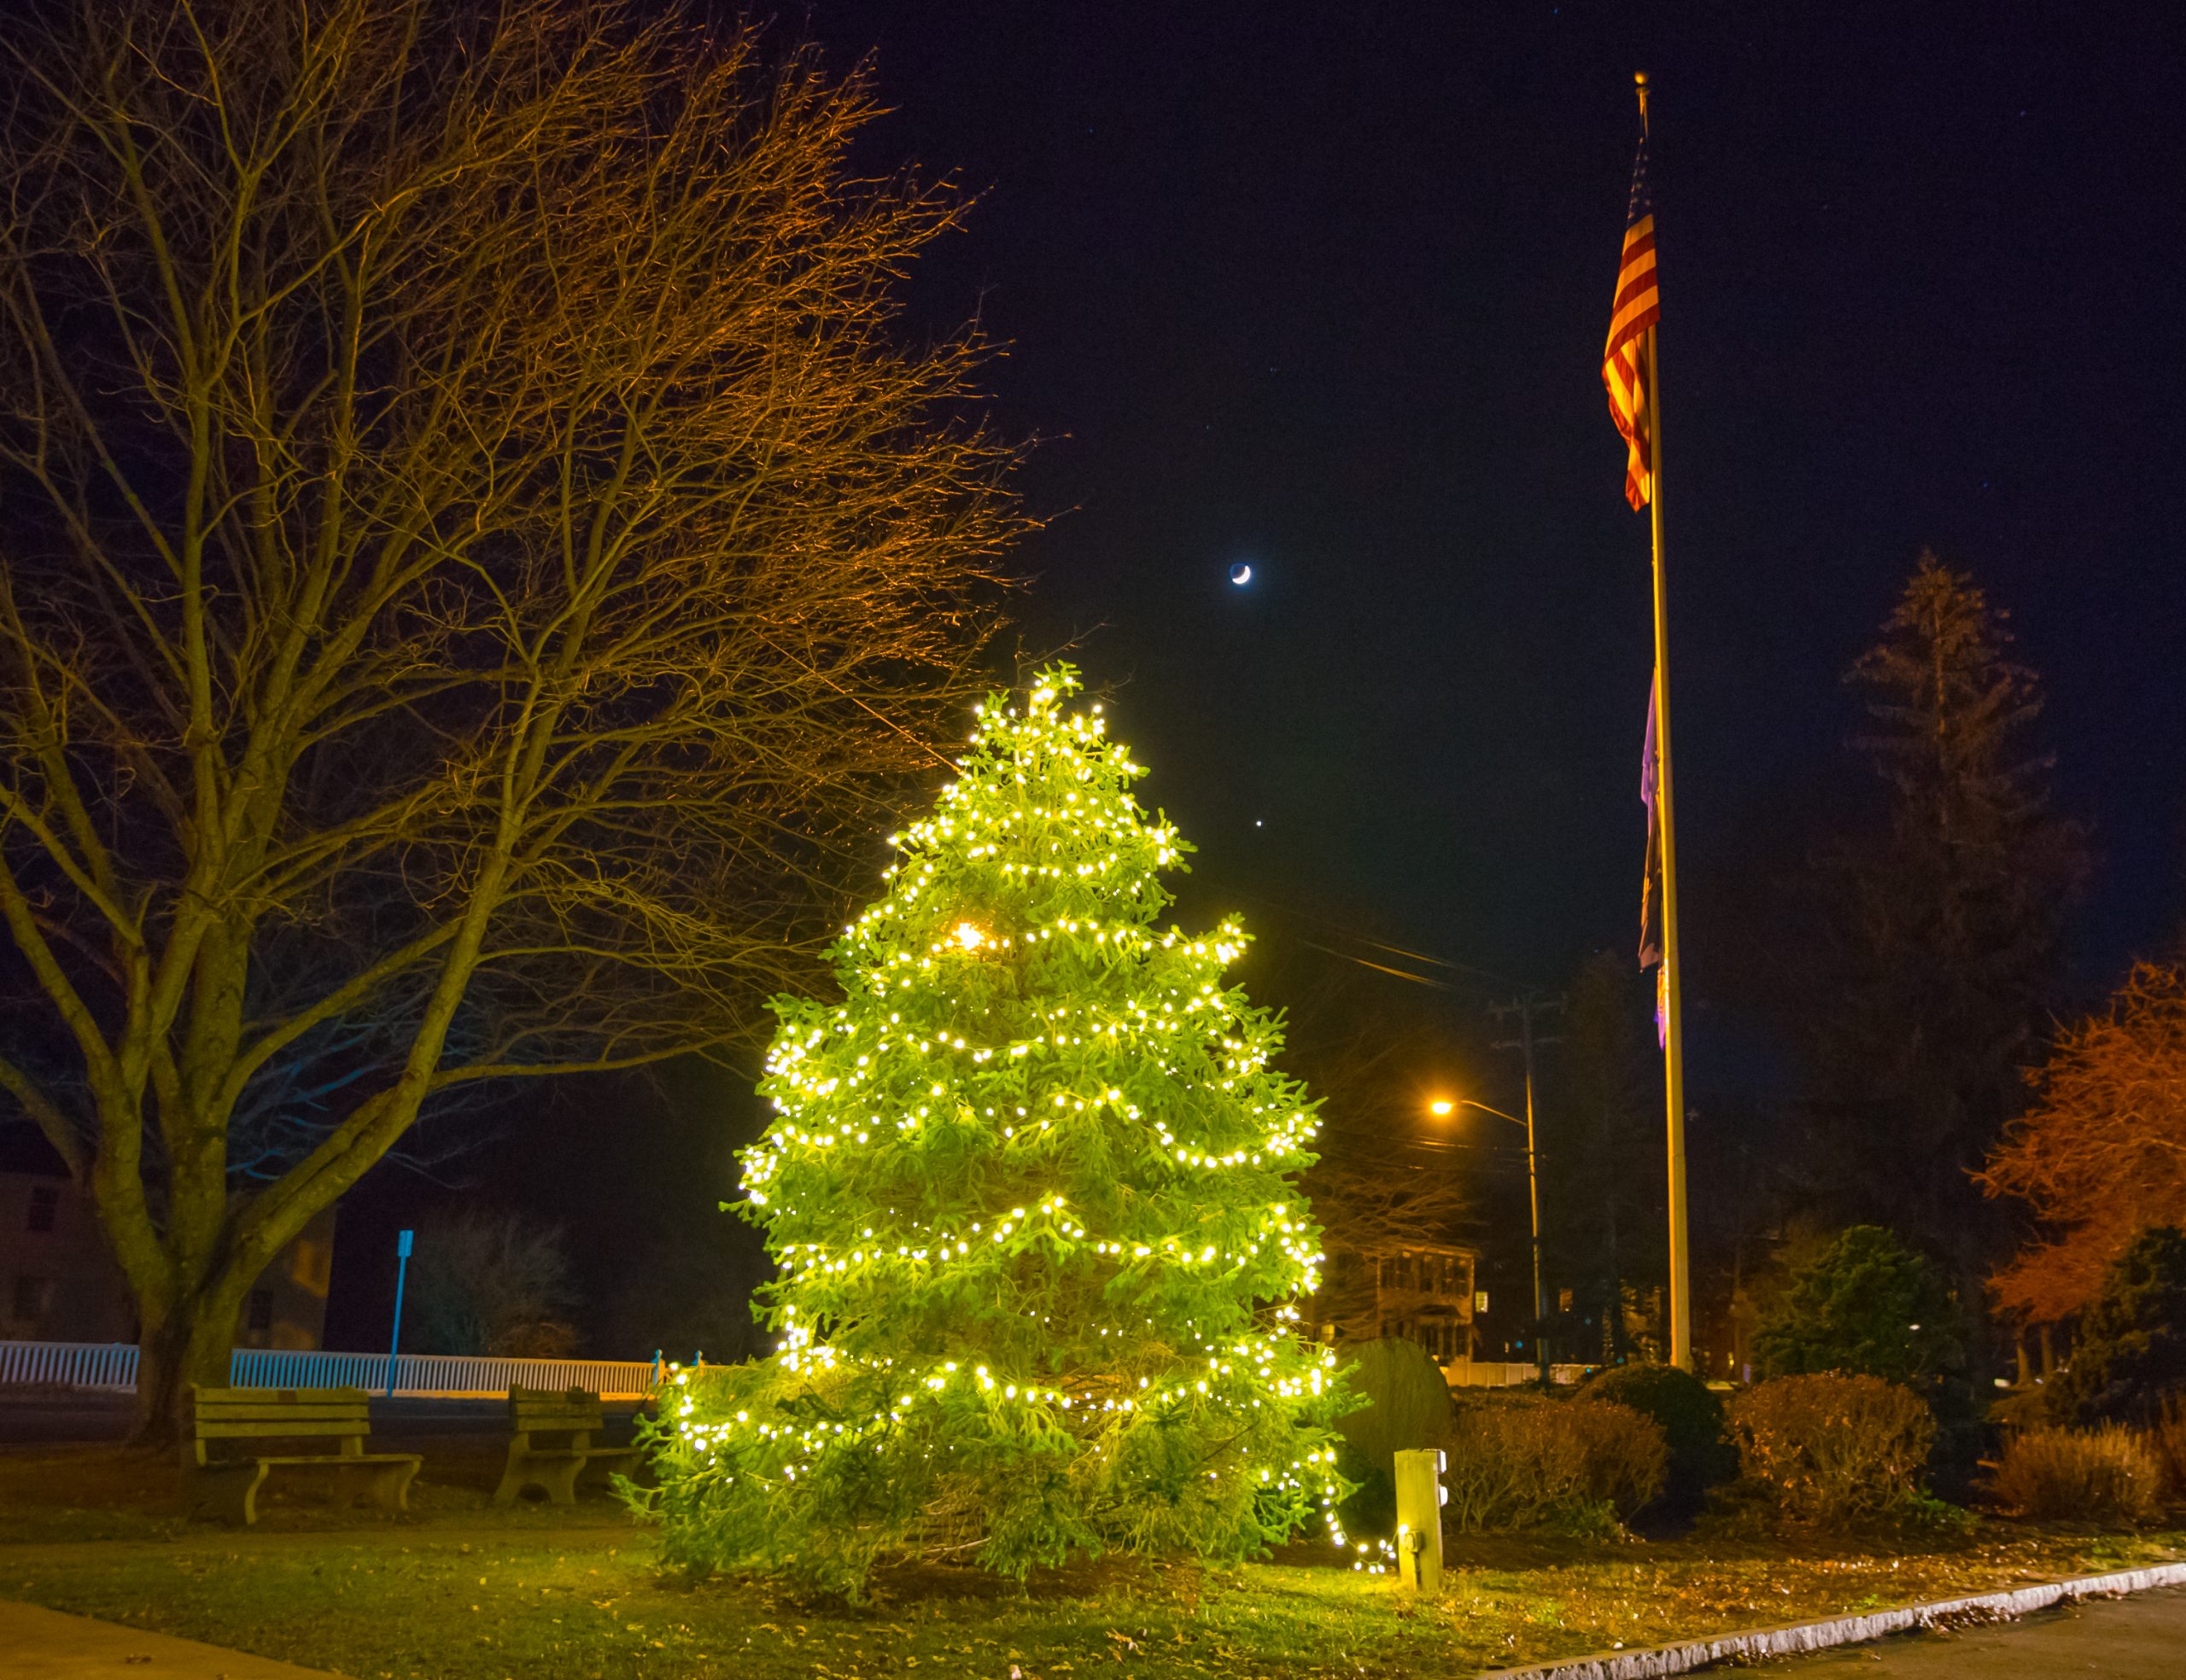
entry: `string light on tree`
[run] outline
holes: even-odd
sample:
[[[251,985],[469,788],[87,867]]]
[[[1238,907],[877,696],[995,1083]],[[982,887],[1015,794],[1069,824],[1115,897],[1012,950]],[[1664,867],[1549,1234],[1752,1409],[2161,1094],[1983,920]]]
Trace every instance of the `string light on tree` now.
[[[1065,665],[1044,672],[1021,705],[995,698],[932,815],[897,837],[886,894],[849,926],[831,953],[841,1001],[784,998],[762,1088],[776,1117],[743,1158],[744,1215],[761,1227],[780,1272],[758,1304],[780,1347],[752,1365],[680,1374],[663,1423],[658,1512],[671,1561],[774,1571],[852,1594],[889,1557],[971,1557],[1006,1575],[1105,1551],[1247,1556],[1316,1523],[1371,1567],[1381,1555],[1350,1546],[1338,1527],[1331,1419],[1348,1407],[1330,1352],[1300,1338],[1295,1301],[1318,1284],[1320,1231],[1286,1177],[1312,1162],[1313,1102],[1271,1065],[1282,1042],[1276,1021],[1223,979],[1247,942],[1235,920],[1198,937],[1158,924],[1171,899],[1156,878],[1190,849],[1131,792],[1143,770],[1106,733],[1100,708],[1067,709],[1077,674]]]

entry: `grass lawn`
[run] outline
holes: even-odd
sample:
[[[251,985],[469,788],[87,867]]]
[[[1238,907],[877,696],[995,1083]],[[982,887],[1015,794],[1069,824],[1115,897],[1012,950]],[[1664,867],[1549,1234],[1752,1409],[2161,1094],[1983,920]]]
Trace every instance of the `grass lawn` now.
[[[648,1535],[597,1497],[571,1511],[493,1512],[484,1499],[494,1467],[472,1447],[471,1461],[429,1450],[412,1517],[398,1520],[277,1503],[256,1530],[239,1531],[183,1524],[161,1508],[166,1471],[108,1448],[0,1455],[0,1595],[213,1642],[370,1680],[573,1680],[721,1676],[748,1680],[932,1674],[1082,1680],[1084,1676],[1464,1676],[1505,1664],[1797,1619],[2186,1555],[2186,1535],[2101,1536],[1995,1524],[1956,1543],[1892,1557],[1851,1548],[1825,1554],[1760,1542],[1549,1543],[1495,1537],[1457,1540],[1446,1593],[1430,1603],[1402,1595],[1391,1581],[1313,1564],[1314,1551],[1236,1569],[1102,1564],[1036,1579],[1027,1593],[961,1572],[918,1571],[886,1577],[872,1604],[855,1610],[739,1581],[687,1584],[655,1571]]]

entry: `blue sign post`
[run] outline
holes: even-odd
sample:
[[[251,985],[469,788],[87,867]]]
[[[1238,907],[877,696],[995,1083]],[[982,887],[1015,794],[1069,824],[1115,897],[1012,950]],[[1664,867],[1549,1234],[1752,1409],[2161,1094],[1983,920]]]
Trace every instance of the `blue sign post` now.
[[[398,1278],[395,1299],[394,1322],[387,1385],[387,1397],[392,1398],[395,1391],[403,1294],[408,1259],[412,1252],[414,1233],[407,1228],[398,1233]]]

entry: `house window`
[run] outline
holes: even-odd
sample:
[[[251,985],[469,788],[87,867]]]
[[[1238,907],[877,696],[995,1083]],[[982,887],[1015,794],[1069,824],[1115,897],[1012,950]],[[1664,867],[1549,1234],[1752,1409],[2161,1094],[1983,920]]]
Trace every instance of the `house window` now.
[[[262,1334],[271,1330],[273,1319],[273,1292],[269,1289],[258,1289],[251,1292],[248,1298],[247,1310],[247,1329],[250,1333]]]
[[[11,1318],[17,1322],[34,1321],[44,1317],[50,1286],[48,1280],[33,1275],[18,1275],[14,1280],[11,1304]]]
[[[32,1186],[26,1227],[30,1233],[49,1233],[54,1231],[60,1197],[57,1186]]]

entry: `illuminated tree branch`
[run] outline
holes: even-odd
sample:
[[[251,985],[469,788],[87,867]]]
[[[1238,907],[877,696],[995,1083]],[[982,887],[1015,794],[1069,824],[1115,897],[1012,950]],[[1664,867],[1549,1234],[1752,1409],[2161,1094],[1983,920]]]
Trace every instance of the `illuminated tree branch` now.
[[[1003,489],[1012,454],[969,416],[977,334],[907,348],[893,295],[904,267],[962,213],[944,187],[848,174],[848,147],[877,108],[862,74],[832,80],[807,50],[763,61],[754,38],[570,0],[480,14],[416,0],[115,0],[0,44],[20,74],[0,137],[0,844],[8,1028],[39,1048],[0,1085],[33,1113],[46,1050],[71,1046],[86,1121],[77,1153],[144,1324],[144,1403],[157,1420],[184,1382],[222,1369],[236,1310],[260,1266],[408,1133],[434,1094],[496,1078],[640,1064],[748,1035],[766,994],[802,978],[840,918],[849,868],[932,769],[997,617],[1000,551],[1021,524]]]

